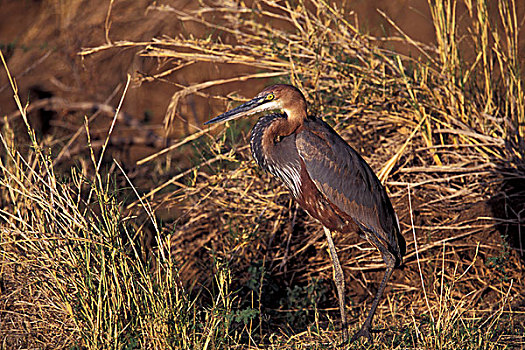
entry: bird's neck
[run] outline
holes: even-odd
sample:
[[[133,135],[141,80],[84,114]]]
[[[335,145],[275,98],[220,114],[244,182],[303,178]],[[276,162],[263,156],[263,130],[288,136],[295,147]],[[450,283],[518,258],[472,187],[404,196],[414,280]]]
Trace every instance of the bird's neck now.
[[[262,135],[261,141],[261,145],[264,151],[265,149],[267,155],[271,155],[277,144],[281,143],[283,139],[293,134],[301,126],[302,122],[301,120],[288,117],[280,116],[272,119],[267,125]]]
[[[272,152],[276,144],[281,142],[282,138],[289,136],[298,131],[302,126],[306,118],[306,109],[282,109],[286,115],[280,114],[275,114],[265,115],[260,118],[252,130],[251,137],[251,146],[253,155],[259,165],[267,170],[268,164],[272,160],[267,158]]]
[[[295,119],[285,118],[276,118],[268,127],[268,129],[266,133],[267,137],[273,137],[271,138],[280,137],[285,137],[290,135],[295,132],[298,127],[299,127],[301,123]]]
[[[285,116],[281,114],[271,114],[262,116],[255,125],[251,133],[251,146],[253,155],[259,165],[266,170],[268,166],[267,162],[272,160],[267,158],[268,156],[274,148],[275,144],[279,142],[283,138],[292,134],[297,128],[294,123],[290,124]]]
[[[292,192],[293,196],[297,198],[300,193],[299,182],[296,180],[300,178],[300,159],[296,148],[294,131],[302,126],[294,127],[283,114],[262,116],[252,130],[251,139],[251,144],[252,154],[257,163],[265,170],[281,179]]]
[[[304,101],[300,101],[290,106],[290,105],[283,108],[283,111],[286,115],[286,119],[280,120],[280,124],[277,126],[275,126],[279,128],[279,136],[287,136],[291,134],[297,130],[297,128],[301,126],[307,118],[307,114],[306,105]]]

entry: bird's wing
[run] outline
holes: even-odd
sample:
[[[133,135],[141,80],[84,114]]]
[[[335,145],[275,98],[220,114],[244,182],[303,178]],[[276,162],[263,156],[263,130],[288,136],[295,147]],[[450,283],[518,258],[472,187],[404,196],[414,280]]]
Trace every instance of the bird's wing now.
[[[397,237],[399,233],[396,215],[384,188],[372,170],[362,157],[341,138],[330,126],[318,118],[317,120],[307,122],[304,128],[297,134],[296,143],[298,152],[305,165],[307,172],[318,189],[326,198],[354,220],[365,232],[372,233],[386,246],[395,251],[399,250]]]

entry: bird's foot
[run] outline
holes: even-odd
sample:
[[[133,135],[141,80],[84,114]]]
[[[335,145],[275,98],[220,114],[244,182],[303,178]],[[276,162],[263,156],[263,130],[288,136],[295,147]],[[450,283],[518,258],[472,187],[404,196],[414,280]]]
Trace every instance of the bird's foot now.
[[[362,337],[365,337],[369,342],[371,344],[373,343],[371,325],[365,322],[359,331],[353,335],[349,342],[349,344],[353,343],[357,340]]]

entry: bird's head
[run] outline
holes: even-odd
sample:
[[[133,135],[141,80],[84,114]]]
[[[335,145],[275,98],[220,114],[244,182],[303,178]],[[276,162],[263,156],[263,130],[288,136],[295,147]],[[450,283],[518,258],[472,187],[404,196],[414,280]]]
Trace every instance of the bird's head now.
[[[285,113],[288,119],[295,118],[306,119],[306,101],[300,90],[293,86],[282,84],[270,86],[266,88],[249,101],[214,118],[206,122],[205,124],[217,123],[248,116],[261,112],[272,110],[277,110]]]

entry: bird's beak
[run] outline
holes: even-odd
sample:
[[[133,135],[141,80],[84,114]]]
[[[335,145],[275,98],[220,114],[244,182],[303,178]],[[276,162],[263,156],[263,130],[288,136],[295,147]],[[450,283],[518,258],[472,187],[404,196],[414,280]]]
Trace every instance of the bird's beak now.
[[[205,125],[214,123],[223,122],[230,120],[235,119],[253,114],[262,111],[266,109],[263,105],[268,101],[265,96],[259,96],[239,106],[216,117],[204,123]]]

